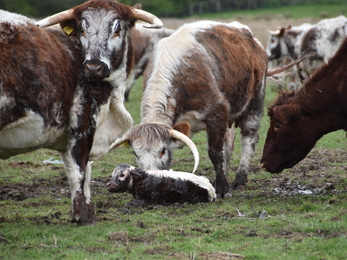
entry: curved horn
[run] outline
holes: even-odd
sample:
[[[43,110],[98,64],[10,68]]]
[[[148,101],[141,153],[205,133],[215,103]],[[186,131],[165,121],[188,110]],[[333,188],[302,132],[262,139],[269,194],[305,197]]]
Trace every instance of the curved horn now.
[[[118,139],[110,145],[108,152],[109,151],[113,149],[116,148],[122,144],[127,141],[129,141],[128,135],[126,135],[122,138]]]
[[[194,173],[198,166],[199,162],[199,153],[196,146],[192,140],[188,137],[180,132],[174,129],[169,129],[170,136],[179,140],[186,144],[191,150],[194,156],[195,164],[194,163],[194,168],[192,173]]]
[[[163,27],[163,23],[162,22],[159,18],[152,14],[143,10],[139,9],[133,8],[133,14],[132,18],[141,20],[147,22],[151,24],[151,26],[144,26],[142,27],[149,28],[159,29]]]
[[[267,31],[272,35],[279,35],[280,34],[280,30],[273,31],[269,30]]]
[[[42,27],[46,27],[60,23],[64,21],[70,20],[74,18],[73,13],[74,10],[72,9],[68,9],[70,10],[63,11],[61,12],[48,17],[37,22],[36,23],[37,26]]]

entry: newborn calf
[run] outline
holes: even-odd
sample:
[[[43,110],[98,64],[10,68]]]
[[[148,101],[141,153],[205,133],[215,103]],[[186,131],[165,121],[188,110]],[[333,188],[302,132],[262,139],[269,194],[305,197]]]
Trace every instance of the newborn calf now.
[[[184,172],[178,172],[165,170],[145,171],[127,164],[119,164],[113,171],[111,179],[106,185],[107,189],[111,192],[115,193],[128,192],[134,197],[136,203],[140,202],[144,204],[172,204],[178,202],[186,202],[190,203],[205,202],[210,202],[215,200],[216,196],[214,188],[206,177]]]

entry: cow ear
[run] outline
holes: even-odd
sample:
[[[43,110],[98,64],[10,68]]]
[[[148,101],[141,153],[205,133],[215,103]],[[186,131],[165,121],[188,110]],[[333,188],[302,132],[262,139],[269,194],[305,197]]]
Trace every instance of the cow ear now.
[[[280,30],[279,36],[282,37],[284,36],[286,29],[287,28],[282,27]]]
[[[69,20],[67,21],[61,22],[60,25],[61,29],[68,35],[71,36],[75,36],[76,38],[77,34],[77,24],[75,20]]]
[[[142,179],[143,177],[142,170],[141,170],[137,168],[133,168],[135,169],[131,169],[130,172],[130,173],[134,179],[139,180],[137,179]]]
[[[179,124],[178,124],[174,126],[173,125],[173,129],[178,131],[184,134],[189,137],[191,135],[190,126],[188,123],[181,123]]]

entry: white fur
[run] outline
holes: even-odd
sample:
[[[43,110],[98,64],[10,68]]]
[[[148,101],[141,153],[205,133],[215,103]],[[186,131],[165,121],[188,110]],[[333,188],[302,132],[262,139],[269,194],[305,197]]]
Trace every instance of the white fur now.
[[[11,24],[15,26],[25,26],[28,24],[33,24],[34,22],[34,21],[25,16],[19,14],[13,13],[3,10],[0,9],[0,23],[6,22]]]

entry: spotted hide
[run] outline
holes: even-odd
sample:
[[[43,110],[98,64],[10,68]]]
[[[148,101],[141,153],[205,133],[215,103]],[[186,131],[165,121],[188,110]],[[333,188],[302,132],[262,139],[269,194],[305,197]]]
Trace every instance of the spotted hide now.
[[[185,24],[169,37],[163,39],[159,42],[155,51],[154,58],[149,64],[145,72],[144,91],[141,106],[141,123],[130,130],[123,139],[113,144],[112,148],[118,146],[121,142],[129,141],[135,153],[138,166],[144,170],[167,169],[171,167],[173,149],[182,147],[182,143],[171,134],[175,131],[183,133],[186,137],[203,130],[207,132],[208,155],[214,166],[216,176],[215,185],[217,195],[222,198],[231,198],[231,188],[237,189],[246,184],[250,161],[259,137],[258,132],[260,120],[263,112],[263,105],[267,67],[267,56],[265,50],[255,38],[248,27],[237,22],[227,24],[213,21],[201,21],[195,23]],[[235,179],[230,187],[227,177],[235,134],[233,126],[240,127],[242,138],[242,155]]]
[[[44,19],[36,23],[27,17],[1,10],[0,17],[0,158],[5,160],[9,157],[43,148],[60,151],[70,185],[72,205],[72,221],[82,225],[93,224],[96,220],[90,191],[91,171],[90,161],[100,159],[108,150],[110,144],[132,126],[132,118],[123,105],[126,78],[132,66],[132,51],[129,32],[136,19],[141,19],[145,12],[108,0],[94,0]],[[161,26],[160,20],[152,15],[148,14],[154,26]],[[60,23],[62,30],[57,26],[41,28]]]

